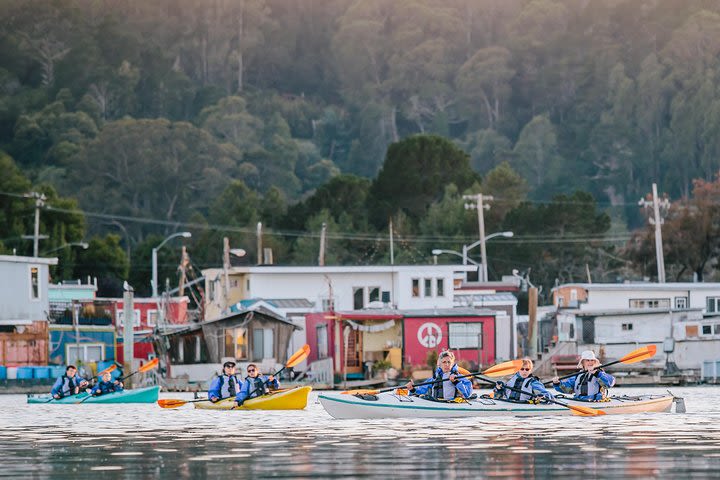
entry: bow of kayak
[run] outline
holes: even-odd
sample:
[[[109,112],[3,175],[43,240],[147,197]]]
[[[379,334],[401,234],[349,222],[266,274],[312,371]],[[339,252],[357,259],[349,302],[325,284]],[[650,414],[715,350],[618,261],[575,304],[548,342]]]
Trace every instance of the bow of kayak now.
[[[194,403],[195,408],[199,409],[218,410],[300,410],[306,408],[308,396],[313,387],[303,386],[293,388],[280,390],[255,398],[245,401],[241,407],[235,407],[234,398],[225,399],[215,403],[208,401]]]
[[[124,390],[120,392],[115,392],[93,397],[85,392],[70,396],[64,397],[58,400],[54,399],[51,395],[47,394],[41,395],[28,395],[27,400],[27,404],[66,404],[115,403],[153,403],[158,400],[160,387],[158,385],[144,388]]]
[[[572,415],[571,409],[554,404],[538,404],[520,403],[484,398],[479,398],[461,403],[433,401],[418,397],[397,395],[391,392],[370,396],[358,396],[335,393],[323,393],[319,395],[319,402],[332,417],[340,419],[407,418],[491,417],[512,415],[522,416]],[[607,402],[592,403],[563,399],[568,404],[603,410],[607,414],[624,414],[654,412],[670,412],[675,398],[671,395],[642,395],[634,397],[613,397]]]

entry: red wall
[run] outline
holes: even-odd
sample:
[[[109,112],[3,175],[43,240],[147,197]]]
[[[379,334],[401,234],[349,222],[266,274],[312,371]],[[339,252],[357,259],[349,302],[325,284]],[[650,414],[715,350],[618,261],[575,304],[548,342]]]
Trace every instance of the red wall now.
[[[480,358],[482,366],[489,366],[495,362],[495,319],[491,316],[478,316],[476,317],[458,317],[444,318],[436,317],[404,318],[404,336],[403,340],[404,350],[403,364],[427,368],[426,360],[429,351],[433,350],[438,351],[448,348],[448,323],[468,322],[472,323],[483,322],[483,342],[482,349],[479,354],[477,348],[463,349],[453,349],[457,360],[465,360],[477,363]],[[433,332],[440,331],[440,343],[433,347],[426,347],[421,344],[417,332],[423,327],[423,338],[428,330],[428,324]]]
[[[174,297],[167,305],[167,313],[166,322],[174,324],[180,324],[187,323],[187,309],[189,301],[186,297]],[[134,330],[145,330],[154,328],[154,326],[149,326],[147,322],[148,311],[154,310],[158,310],[158,303],[151,299],[134,299],[133,306],[135,310],[140,310],[140,321],[141,325],[138,327],[134,327]],[[116,300],[116,307],[118,311],[122,311],[124,303],[122,299]],[[115,323],[116,317],[112,320],[114,325]]]

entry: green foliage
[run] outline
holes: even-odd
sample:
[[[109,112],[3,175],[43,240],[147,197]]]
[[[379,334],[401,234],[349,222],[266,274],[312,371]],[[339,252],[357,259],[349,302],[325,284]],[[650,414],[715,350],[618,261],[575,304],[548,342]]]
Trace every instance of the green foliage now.
[[[120,236],[109,234],[104,237],[96,236],[89,240],[89,249],[78,251],[74,273],[77,278],[98,277],[98,296],[122,296],[122,282],[128,278],[129,266],[129,260],[120,244]]]
[[[426,212],[431,203],[443,195],[445,185],[452,183],[461,189],[465,189],[477,180],[477,175],[470,168],[468,155],[444,138],[432,135],[415,135],[390,146],[384,165],[371,187],[370,207],[373,223],[379,227],[387,224],[388,218],[399,210],[406,212],[413,220],[419,220]]]

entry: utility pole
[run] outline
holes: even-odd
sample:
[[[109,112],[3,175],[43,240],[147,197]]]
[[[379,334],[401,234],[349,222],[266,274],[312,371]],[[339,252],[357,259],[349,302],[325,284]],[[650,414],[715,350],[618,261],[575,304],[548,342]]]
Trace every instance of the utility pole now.
[[[39,232],[40,222],[40,209],[44,207],[47,198],[43,193],[35,192],[31,192],[24,195],[27,198],[35,198],[34,234],[31,236],[23,235],[22,238],[28,239],[33,238],[33,255],[36,259],[39,255],[39,240],[49,238],[45,235],[41,236]]]
[[[664,259],[662,239],[661,226],[664,222],[664,218],[669,208],[670,203],[668,198],[658,199],[657,188],[657,183],[652,183],[652,201],[641,198],[638,204],[645,208],[653,207],[653,215],[648,219],[650,224],[655,226],[655,241],[656,257],[658,277],[658,283],[665,283],[666,279],[665,274]],[[663,214],[661,215],[661,208]]]
[[[326,235],[327,225],[324,221],[322,224],[320,240],[318,263],[319,266],[325,266],[325,255]]]
[[[257,264],[260,265],[263,263],[262,258],[263,253],[262,246],[262,223],[258,221],[257,226],[257,234],[256,232],[257,240]]]
[[[486,252],[485,237],[484,214],[484,210],[490,210],[490,205],[485,203],[493,200],[492,196],[480,193],[473,195],[463,195],[463,199],[468,200],[474,200],[476,203],[465,203],[465,209],[476,209],[478,213],[478,220],[481,252],[482,264],[480,281],[485,282],[488,280],[487,258]],[[468,253],[464,251],[464,259]]]
[[[123,370],[126,375],[133,371],[134,339],[134,304],[133,291],[129,290],[124,292],[123,305],[123,344],[124,362]],[[132,388],[131,376],[125,380],[126,388]]]
[[[224,306],[223,311],[225,312],[227,309],[229,301],[229,279],[230,257],[230,253],[229,238],[224,236],[223,241],[223,264],[224,286]]]
[[[393,223],[392,218],[390,218],[389,222],[389,226],[390,248],[390,259],[391,265],[394,265],[394,242]],[[435,264],[437,259],[438,258],[435,258]]]
[[[533,360],[537,358],[537,317],[538,295],[538,289],[533,286],[528,289],[528,349],[527,356]]]

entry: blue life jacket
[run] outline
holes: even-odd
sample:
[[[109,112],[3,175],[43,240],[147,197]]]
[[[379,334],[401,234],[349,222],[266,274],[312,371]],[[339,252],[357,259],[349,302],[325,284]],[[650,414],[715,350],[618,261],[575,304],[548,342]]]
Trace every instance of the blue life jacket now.
[[[51,391],[51,395],[57,395],[61,398],[67,395],[75,395],[75,388],[80,386],[82,380],[76,375],[71,378],[64,374],[57,379]]]
[[[95,385],[91,391],[91,395],[101,395],[109,393],[118,392],[123,390],[123,387],[118,384],[117,385],[112,381],[104,382],[106,381],[100,381]]]
[[[238,379],[236,375],[229,376],[224,374],[219,377],[219,398],[224,399],[224,398],[235,397],[239,393],[241,386],[242,382]]]
[[[472,383],[466,378],[458,379],[455,384],[449,381],[438,382],[430,385],[419,386],[413,390],[416,395],[426,395],[434,399],[452,400],[458,396],[462,396],[464,398],[468,398],[472,393]],[[447,383],[452,385],[455,390],[454,398],[444,399],[444,389],[443,384]],[[432,378],[427,380],[428,381],[442,380],[444,375],[443,374],[442,368],[438,367],[434,372]],[[449,373],[454,374],[459,376],[458,367],[454,364]]]

